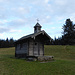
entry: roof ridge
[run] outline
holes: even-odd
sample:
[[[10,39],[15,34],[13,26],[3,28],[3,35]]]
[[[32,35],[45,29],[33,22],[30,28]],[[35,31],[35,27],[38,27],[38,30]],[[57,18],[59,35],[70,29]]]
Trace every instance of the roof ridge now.
[[[43,34],[45,34],[48,38],[52,39],[51,38],[43,29],[42,31],[35,33],[30,34],[22,37],[15,42],[22,40],[29,38],[34,38],[42,33]]]

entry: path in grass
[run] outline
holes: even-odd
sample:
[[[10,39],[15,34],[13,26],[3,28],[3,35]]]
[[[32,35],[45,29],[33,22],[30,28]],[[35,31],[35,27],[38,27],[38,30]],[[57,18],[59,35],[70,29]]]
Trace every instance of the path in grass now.
[[[15,50],[14,48],[0,48],[0,75],[74,75],[75,73],[75,46],[45,46],[45,55],[53,55],[55,59],[55,61],[47,63],[33,62],[28,62],[23,59],[16,59],[14,58]]]

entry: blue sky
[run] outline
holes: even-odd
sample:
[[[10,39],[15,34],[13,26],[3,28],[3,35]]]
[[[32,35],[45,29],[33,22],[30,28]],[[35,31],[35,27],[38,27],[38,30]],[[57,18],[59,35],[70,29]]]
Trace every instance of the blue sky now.
[[[64,23],[65,25],[65,20],[69,18],[74,22],[75,22],[75,0],[0,0],[0,39],[6,39],[7,37],[10,38],[18,39],[23,36],[33,33],[34,31],[33,26],[34,28],[34,26],[37,22],[36,18],[37,19],[39,19],[39,22],[42,27],[42,30],[45,30],[53,39],[56,35],[56,37],[60,37],[62,34],[62,30],[63,32],[62,27]]]

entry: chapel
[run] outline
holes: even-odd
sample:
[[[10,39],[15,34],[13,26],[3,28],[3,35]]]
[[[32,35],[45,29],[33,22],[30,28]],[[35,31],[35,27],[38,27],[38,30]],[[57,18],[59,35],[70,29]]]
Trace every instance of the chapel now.
[[[34,27],[34,33],[30,34],[26,36],[24,36],[19,39],[15,42],[15,57],[24,58],[29,57],[33,57],[44,56],[44,45],[47,41],[51,41],[51,37],[43,30],[41,30],[42,26],[37,22],[35,26]]]

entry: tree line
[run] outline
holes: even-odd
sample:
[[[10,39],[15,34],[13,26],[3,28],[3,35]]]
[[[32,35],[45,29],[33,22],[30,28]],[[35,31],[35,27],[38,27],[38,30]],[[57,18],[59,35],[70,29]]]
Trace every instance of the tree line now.
[[[56,38],[52,40],[47,42],[46,44],[49,45],[75,45],[75,24],[73,24],[73,23],[70,19],[66,19],[65,23],[62,28],[63,30],[62,34],[64,34],[60,37],[58,38],[54,37]],[[8,39],[8,38],[5,40],[1,40],[0,38],[0,48],[14,47],[14,42],[16,41],[12,38]]]
[[[55,36],[55,39],[50,42],[46,43],[48,44],[55,45],[75,45],[75,24],[73,24],[73,23],[70,19],[66,19],[65,23],[62,28],[63,29],[62,36],[57,38]]]
[[[8,39],[8,38],[5,40],[1,39],[3,40],[0,39],[0,48],[3,48],[14,47],[14,42],[16,41],[12,38]]]

